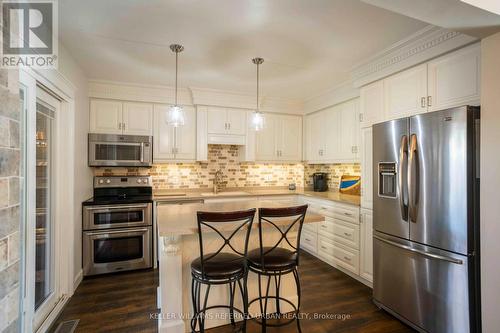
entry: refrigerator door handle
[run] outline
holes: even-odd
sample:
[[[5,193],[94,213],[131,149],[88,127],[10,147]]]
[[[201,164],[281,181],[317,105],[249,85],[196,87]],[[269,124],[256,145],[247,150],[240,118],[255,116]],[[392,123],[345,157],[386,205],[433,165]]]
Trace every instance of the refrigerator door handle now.
[[[409,221],[416,223],[417,221],[418,202],[419,190],[419,174],[418,170],[417,141],[417,137],[415,133],[410,136],[410,149],[409,153],[408,174],[408,193]]]
[[[389,240],[383,238],[376,235],[372,236],[378,240],[387,244],[418,254],[428,258],[446,261],[456,264],[460,265],[464,264],[462,260],[451,257],[428,252],[421,250],[412,248],[412,247],[405,245]]]
[[[403,220],[408,221],[408,181],[407,177],[408,165],[408,139],[406,135],[402,135],[400,146],[399,167],[399,177],[398,182],[400,202],[401,215]]]

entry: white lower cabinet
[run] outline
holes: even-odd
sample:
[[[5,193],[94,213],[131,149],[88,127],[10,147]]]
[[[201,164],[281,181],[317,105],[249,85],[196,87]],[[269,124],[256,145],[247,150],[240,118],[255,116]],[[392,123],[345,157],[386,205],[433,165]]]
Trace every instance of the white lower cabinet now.
[[[371,260],[371,252],[369,253],[365,246],[372,246],[368,242],[371,235],[367,235],[360,224],[360,210],[357,206],[309,197],[302,197],[301,202],[309,205],[308,211],[323,215],[326,221],[318,223],[305,224],[303,228],[301,239],[301,248],[335,267],[343,270],[368,285],[372,282],[371,274],[367,273],[371,266],[367,266]],[[370,257],[365,259],[364,257],[368,252]]]
[[[360,276],[367,280],[371,282],[373,281],[373,215],[372,210],[362,209],[361,212],[360,226],[361,248],[361,255]]]

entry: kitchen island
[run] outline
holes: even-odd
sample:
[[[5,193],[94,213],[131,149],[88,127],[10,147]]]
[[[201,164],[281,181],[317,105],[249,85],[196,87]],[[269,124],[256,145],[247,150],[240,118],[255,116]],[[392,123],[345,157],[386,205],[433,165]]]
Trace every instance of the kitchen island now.
[[[166,201],[157,205],[156,214],[158,238],[159,272],[158,303],[160,309],[158,329],[162,333],[182,333],[190,331],[190,317],[192,313],[191,294],[191,272],[190,265],[192,261],[199,256],[199,246],[196,211],[224,212],[264,207],[283,207],[299,205],[296,201],[274,201],[249,198],[245,201],[205,203],[196,200],[179,202],[173,201]],[[293,276],[283,278],[279,293],[296,305],[297,295]],[[229,298],[227,286],[218,286],[211,289],[208,305],[217,304],[226,304]],[[206,329],[230,323],[225,310],[221,309],[217,312],[209,312],[206,321]],[[249,295],[249,300],[255,298],[258,293],[256,276],[250,272],[248,281]],[[258,247],[258,233],[256,232],[258,216],[256,214],[249,244],[249,250]],[[304,223],[324,222],[324,216],[312,213],[307,213]],[[219,238],[209,231],[204,237],[204,242],[209,244],[213,243],[214,248],[218,247],[217,241]],[[279,232],[268,227],[265,232],[265,237],[271,239],[279,239]],[[242,308],[241,298],[236,297],[235,307]],[[250,313],[256,313],[257,303],[250,309]],[[292,310],[283,306],[282,312],[286,312]],[[234,242],[243,241],[242,234]],[[272,301],[269,305],[269,312],[273,311]]]

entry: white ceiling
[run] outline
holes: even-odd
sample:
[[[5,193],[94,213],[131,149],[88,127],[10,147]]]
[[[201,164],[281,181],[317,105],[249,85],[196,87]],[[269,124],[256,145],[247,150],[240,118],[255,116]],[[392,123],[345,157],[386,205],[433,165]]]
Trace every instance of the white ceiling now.
[[[63,43],[83,68],[90,79],[96,79],[162,85],[172,85],[174,81],[174,57],[168,47],[173,41],[185,45],[185,51],[180,54],[179,85],[247,92],[255,92],[255,68],[250,59],[259,55],[266,60],[261,68],[262,96],[307,99],[348,80],[351,68],[370,56],[424,27],[426,23],[354,0],[209,0],[60,0],[60,36]]]

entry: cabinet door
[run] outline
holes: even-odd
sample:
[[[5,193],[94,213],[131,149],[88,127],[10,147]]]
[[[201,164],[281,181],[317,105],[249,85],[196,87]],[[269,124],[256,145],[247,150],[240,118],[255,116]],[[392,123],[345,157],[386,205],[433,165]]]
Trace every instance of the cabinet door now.
[[[90,102],[90,132],[93,133],[116,134],[122,134],[121,123],[122,125],[122,102],[110,100],[100,100],[92,99]]]
[[[342,106],[336,106],[321,112],[324,114],[322,121],[323,131],[322,129],[323,136],[321,139],[324,147],[321,153],[321,160],[326,160],[330,161],[337,160],[341,159],[340,153],[340,122],[341,112]]]
[[[318,112],[307,116],[307,142],[306,146],[307,148],[306,157],[308,161],[319,161],[321,158],[321,153],[325,150],[323,145],[324,141],[323,135],[324,121],[324,117],[322,113]]]
[[[360,245],[361,249],[361,254],[360,276],[367,280],[371,282],[373,281],[373,213],[369,210],[362,210],[361,215],[360,233],[361,239]]]
[[[302,121],[301,117],[293,116],[279,116],[278,128],[277,135],[277,145],[279,152],[279,159],[285,161],[301,161],[302,153]]]
[[[233,109],[228,109],[227,112],[228,131],[227,132],[228,134],[241,135],[245,135],[246,133],[246,112],[245,110]]]
[[[361,126],[366,127],[371,126],[372,124],[380,122],[384,120],[384,82],[381,80],[365,86],[360,89],[360,100]]]
[[[480,98],[480,45],[476,44],[471,46],[441,57],[434,60],[428,63],[428,72],[429,78],[428,82],[430,102],[428,107],[431,111],[468,104],[478,105]]]
[[[373,150],[372,143],[372,127],[362,128],[361,131],[361,207],[364,208],[372,209],[373,203],[373,175],[372,154]]]
[[[140,135],[151,136],[153,132],[152,128],[153,118],[153,104],[143,103],[123,102],[123,121],[122,128],[124,134],[136,135]]]
[[[174,136],[175,132],[173,127],[167,124],[167,119],[166,115],[169,107],[168,105],[154,105],[154,125],[153,148],[153,158],[154,162],[158,162],[170,160],[174,159]]]
[[[208,133],[215,134],[227,134],[228,128],[227,113],[227,109],[223,108],[208,108],[207,121],[207,127]]]
[[[423,64],[394,75],[384,80],[385,101],[385,120],[401,118],[421,113],[427,111],[427,64]]]
[[[175,129],[175,160],[196,160],[196,110],[192,107],[184,107],[185,120],[185,124]]]
[[[357,161],[359,157],[358,150],[360,132],[359,131],[359,100],[357,99],[342,104],[339,113],[340,118],[339,121],[339,153],[338,155],[341,160],[348,162],[353,162]]]
[[[278,156],[276,139],[278,136],[277,131],[279,128],[278,124],[279,122],[278,116],[270,114],[265,114],[265,126],[262,130],[255,133],[256,149],[256,160],[265,161],[273,161],[279,158]]]

